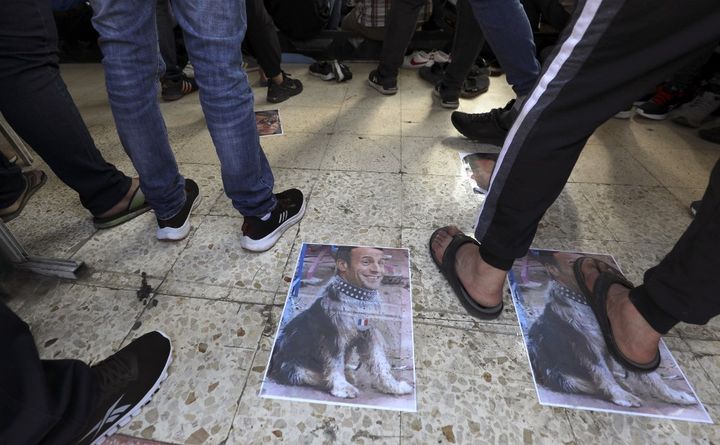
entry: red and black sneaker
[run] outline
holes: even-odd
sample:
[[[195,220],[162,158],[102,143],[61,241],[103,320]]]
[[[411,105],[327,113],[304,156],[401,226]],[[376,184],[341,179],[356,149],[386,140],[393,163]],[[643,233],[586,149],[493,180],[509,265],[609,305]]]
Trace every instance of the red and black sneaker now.
[[[671,110],[688,101],[688,96],[685,91],[678,88],[672,85],[659,85],[656,90],[655,94],[649,100],[642,104],[637,106],[635,111],[639,115],[652,120],[664,120],[668,115]]]
[[[245,216],[242,228],[243,235],[241,239],[241,246],[245,249],[252,251],[261,252],[272,248],[282,235],[288,228],[301,220],[305,212],[306,203],[302,192],[297,189],[290,189],[274,195],[276,196],[277,204],[270,214],[268,218],[264,220],[258,217],[249,216]]]
[[[179,79],[175,80],[161,80],[161,96],[164,101],[175,101],[189,94],[198,90],[198,86],[194,78],[189,77],[183,73]]]

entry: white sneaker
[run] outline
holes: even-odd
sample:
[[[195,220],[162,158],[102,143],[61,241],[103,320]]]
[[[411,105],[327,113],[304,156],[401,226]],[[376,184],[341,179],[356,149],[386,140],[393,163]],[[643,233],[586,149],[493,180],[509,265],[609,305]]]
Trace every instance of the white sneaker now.
[[[676,123],[687,127],[698,128],[711,119],[711,114],[720,107],[720,95],[709,91],[705,91],[696,96],[691,102],[683,105],[671,113],[671,120]]]
[[[188,61],[186,65],[183,69],[183,74],[185,74],[185,76],[189,78],[194,79],[195,75],[194,74],[194,68],[190,61]]]
[[[403,66],[404,68],[415,69],[419,69],[426,66],[430,66],[434,63],[427,52],[418,50],[404,57]]]
[[[430,58],[433,62],[434,63],[447,63],[451,61],[451,56],[443,51],[441,50],[434,50],[429,54]]]

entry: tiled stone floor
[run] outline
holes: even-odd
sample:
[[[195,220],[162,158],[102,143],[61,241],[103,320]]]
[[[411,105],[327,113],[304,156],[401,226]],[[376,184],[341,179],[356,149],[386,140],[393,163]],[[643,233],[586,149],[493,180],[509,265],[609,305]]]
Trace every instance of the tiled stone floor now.
[[[17,275],[4,284],[14,295],[8,304],[30,324],[43,358],[76,357],[93,363],[147,330],[163,329],[174,341],[175,357],[168,380],[143,413],[120,432],[128,436],[175,444],[336,443],[428,444],[433,443],[720,443],[720,427],[539,406],[512,305],[493,323],[480,323],[466,315],[428,257],[425,246],[432,229],[452,221],[469,231],[481,200],[458,176],[457,150],[471,150],[474,145],[460,138],[449,122],[449,113],[432,101],[429,88],[412,72],[402,72],[399,95],[383,98],[364,84],[370,64],[351,64],[356,79],[345,84],[326,83],[308,75],[306,65],[290,65],[285,68],[306,84],[303,94],[277,106],[265,103],[264,90],[256,87],[258,109],[279,108],[286,136],[262,139],[279,187],[300,186],[309,198],[307,215],[300,225],[288,231],[273,250],[258,255],[245,252],[239,246],[240,217],[223,194],[217,161],[196,95],[161,105],[181,171],[199,183],[204,201],[194,214],[192,235],[180,243],[156,242],[152,213],[110,231],[96,231],[76,196],[53,176],[10,228],[32,253],[85,260],[88,270],[74,283]],[[411,414],[259,399],[258,390],[301,241],[408,246],[412,257],[419,412]],[[590,140],[564,192],[542,221],[535,246],[613,253],[632,280],[639,281],[645,269],[660,260],[690,221],[687,204],[700,197],[720,148],[697,138],[692,131],[664,122],[610,120]],[[715,420],[720,413],[720,320],[705,326],[680,326],[666,340]],[[61,70],[94,137],[107,159],[133,174],[115,131],[99,65],[65,65]],[[461,100],[461,111],[481,111],[504,104],[513,94],[502,78],[493,78],[489,92],[472,101]],[[159,305],[143,306],[134,296],[145,271]],[[112,444],[141,443],[118,435]]]

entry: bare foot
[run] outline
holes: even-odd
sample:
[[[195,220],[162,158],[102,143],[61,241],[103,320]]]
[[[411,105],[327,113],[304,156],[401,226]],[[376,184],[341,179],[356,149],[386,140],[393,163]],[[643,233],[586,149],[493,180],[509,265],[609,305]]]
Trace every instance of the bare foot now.
[[[115,205],[107,211],[101,214],[95,216],[99,218],[105,218],[113,216],[125,210],[127,210],[136,192],[139,187],[139,178],[132,178],[131,186],[125,196]]]
[[[479,304],[486,307],[492,307],[498,305],[502,300],[503,287],[507,272],[489,265],[483,261],[479,253],[477,246],[471,243],[467,243],[459,248],[456,255],[455,267],[461,283],[470,296]],[[462,233],[456,226],[448,226],[445,231],[440,231],[432,243],[432,254],[441,263],[443,255],[455,234]]]
[[[652,328],[638,311],[629,299],[630,289],[619,284],[614,284],[609,288],[607,300],[607,312],[614,339],[622,354],[629,359],[638,363],[651,363],[657,355],[659,342],[661,335]],[[582,270],[586,285],[589,289],[593,289],[595,281],[601,272],[593,261],[584,261]]]

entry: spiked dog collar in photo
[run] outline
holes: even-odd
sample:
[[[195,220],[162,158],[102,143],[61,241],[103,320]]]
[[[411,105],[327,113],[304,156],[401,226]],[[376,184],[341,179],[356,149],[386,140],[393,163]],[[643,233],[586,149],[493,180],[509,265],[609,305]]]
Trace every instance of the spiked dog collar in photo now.
[[[332,284],[334,290],[346,296],[363,301],[371,301],[379,298],[379,291],[374,289],[369,289],[358,287],[348,283],[337,275]]]

